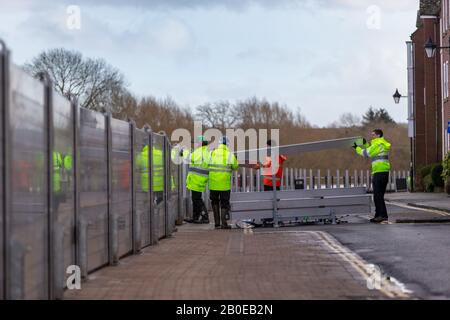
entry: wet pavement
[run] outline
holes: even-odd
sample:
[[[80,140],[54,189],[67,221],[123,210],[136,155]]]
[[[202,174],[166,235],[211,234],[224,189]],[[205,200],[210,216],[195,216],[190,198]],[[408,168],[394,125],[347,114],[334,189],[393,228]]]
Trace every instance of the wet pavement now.
[[[373,224],[368,221],[371,215],[342,216],[340,225],[299,226],[280,228],[213,230],[213,225],[199,225],[185,224],[170,238],[162,240],[158,245],[144,249],[141,255],[131,256],[121,260],[118,266],[105,268],[90,275],[88,281],[82,284],[82,290],[66,291],[65,299],[187,299],[191,300],[274,299],[450,299],[450,253],[450,224],[396,224],[397,219],[412,218],[422,219],[439,216],[437,212],[388,204],[389,224]],[[375,288],[370,286],[373,276],[367,268],[372,265],[381,272],[382,284]]]

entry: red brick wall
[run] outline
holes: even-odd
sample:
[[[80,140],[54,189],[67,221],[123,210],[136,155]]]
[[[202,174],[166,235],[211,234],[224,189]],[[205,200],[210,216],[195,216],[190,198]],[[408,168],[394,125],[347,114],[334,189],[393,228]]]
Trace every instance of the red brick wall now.
[[[441,108],[442,102],[441,79],[441,60],[439,50],[435,58],[431,59],[427,58],[425,53],[424,46],[427,40],[431,37],[434,43],[440,44],[440,28],[439,19],[426,18],[422,19],[423,25],[415,31],[411,37],[415,47],[414,57],[415,61],[414,65],[415,81],[415,116],[416,126],[415,153],[416,169],[432,163],[440,162],[442,158],[442,124]]]
[[[443,102],[443,126],[444,124],[443,131],[443,136],[444,152],[449,152],[449,136],[447,133],[447,124],[450,120],[450,98],[446,98]],[[444,29],[443,27],[442,40],[441,44],[444,48],[450,46],[450,29],[446,27]],[[441,51],[442,57],[442,62],[449,61],[450,63],[450,49],[445,49]],[[442,14],[443,10],[441,10],[441,21],[443,21]],[[450,91],[450,80],[449,82],[449,93]],[[449,76],[450,79],[450,73]]]

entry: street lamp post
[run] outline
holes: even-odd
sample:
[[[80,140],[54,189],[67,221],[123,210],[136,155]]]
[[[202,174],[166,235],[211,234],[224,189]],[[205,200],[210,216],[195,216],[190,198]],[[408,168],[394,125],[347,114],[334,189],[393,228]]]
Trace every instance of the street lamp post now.
[[[413,149],[413,140],[410,136],[410,151],[411,155],[410,170],[410,188],[413,193],[414,190],[414,160]],[[395,93],[394,93],[393,97],[395,104],[399,104],[402,97],[403,98],[409,98],[408,96],[404,96],[399,93],[398,88],[397,88]],[[408,118],[408,121],[410,121],[410,115]]]

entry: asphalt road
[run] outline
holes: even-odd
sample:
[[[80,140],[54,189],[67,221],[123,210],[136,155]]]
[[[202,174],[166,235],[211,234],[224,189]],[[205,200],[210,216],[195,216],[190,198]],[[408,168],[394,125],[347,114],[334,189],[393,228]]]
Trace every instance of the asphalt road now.
[[[450,299],[450,224],[396,224],[394,219],[408,217],[429,217],[430,213],[397,207],[389,205],[388,211],[390,212],[392,224],[386,225],[379,225],[368,223],[368,216],[347,217],[348,223],[339,225],[317,226],[297,227],[288,229],[309,230],[321,230],[329,233],[345,246],[360,255],[363,259],[380,267],[383,272],[395,278],[405,284],[406,288],[413,291],[413,297],[424,299]],[[435,213],[430,215],[436,217]]]

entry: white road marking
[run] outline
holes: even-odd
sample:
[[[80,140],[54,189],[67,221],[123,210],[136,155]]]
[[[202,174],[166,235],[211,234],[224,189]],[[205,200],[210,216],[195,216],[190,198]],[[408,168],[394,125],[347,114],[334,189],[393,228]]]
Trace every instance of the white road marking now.
[[[392,205],[400,207],[414,210],[418,210],[432,213],[437,214],[443,216],[450,216],[450,213],[448,213],[443,211],[431,209],[421,208],[413,206],[412,206],[402,203],[390,201],[387,202],[387,203]]]
[[[372,280],[373,276],[373,265],[367,262],[357,254],[341,244],[340,242],[326,232],[320,231],[267,231],[254,233],[257,234],[280,233],[298,233],[296,234],[306,233],[315,235],[327,248],[347,262],[366,280],[366,283]],[[413,292],[407,289],[405,285],[396,279],[387,275],[383,275],[380,279],[380,287],[375,289],[378,290],[388,297],[396,299],[403,299],[410,298]]]

